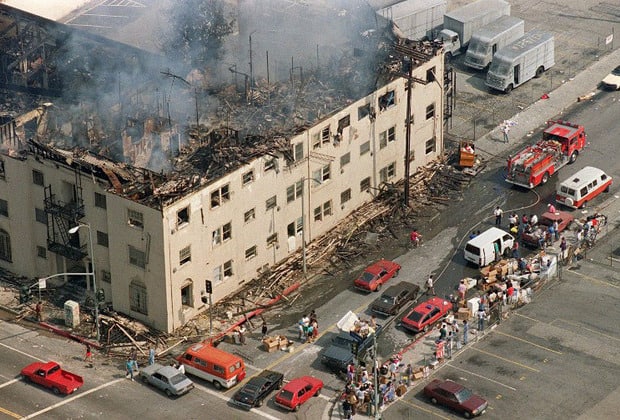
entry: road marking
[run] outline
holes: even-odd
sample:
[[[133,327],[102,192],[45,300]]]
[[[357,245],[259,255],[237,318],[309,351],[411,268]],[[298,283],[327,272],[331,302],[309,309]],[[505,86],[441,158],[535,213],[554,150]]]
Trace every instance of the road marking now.
[[[522,314],[513,312],[513,315],[519,316],[532,321],[534,322],[541,323],[545,323],[542,321],[538,320],[534,318],[532,318]]]
[[[550,352],[560,355],[564,354],[563,353],[535,343],[524,339],[519,337],[514,336],[500,331],[495,331],[496,334],[498,334],[506,336],[516,340],[521,341]]]
[[[425,412],[433,415],[440,418],[444,419],[449,420],[449,418],[442,415],[426,408],[413,403],[404,399],[399,399],[394,402],[401,402],[405,404],[418,409]]]
[[[67,399],[64,399],[60,402],[46,408],[37,412],[31,414],[21,418],[28,419],[33,418],[59,407],[81,398],[99,390],[115,384],[128,379],[123,378],[119,378],[89,390],[75,395]]]
[[[460,370],[469,374],[489,381],[507,388],[513,391],[514,391],[518,390],[515,388],[500,382],[487,377],[467,370],[456,366],[455,366],[451,361],[446,364],[455,369]]]
[[[261,369],[260,368],[250,364],[246,362],[243,363],[245,363],[245,367],[248,368],[253,369],[251,370],[261,371]]]
[[[535,372],[540,372],[540,370],[534,368],[521,363],[503,357],[474,347],[471,348],[471,349],[482,353],[499,359],[516,365],[532,371]]]
[[[3,413],[7,415],[21,420],[22,416],[11,411],[2,407],[0,407],[0,413]]]
[[[556,321],[563,322],[568,324],[585,330],[589,332],[597,334],[606,338],[611,339],[616,341],[620,341],[620,338],[608,335],[599,331],[594,330],[586,327],[577,323],[572,322],[564,319],[558,318],[550,322],[549,325],[553,325]]]
[[[2,388],[6,386],[10,385],[21,380],[20,378],[15,378],[13,379],[8,381],[0,385],[0,388]]]
[[[13,351],[31,358],[42,362],[45,362],[46,360],[39,358],[35,356],[22,351],[5,344],[1,343],[0,342],[0,346],[4,347]]]
[[[601,280],[573,270],[570,270],[570,272],[588,280],[589,280],[594,283],[596,283],[600,285],[606,285],[615,288],[620,288],[620,286],[612,283]]]
[[[213,391],[205,387],[194,382],[195,388],[200,390],[208,394],[216,397],[224,401],[229,402],[230,398],[220,392]],[[263,412],[253,407],[250,411],[263,417],[267,418],[271,420],[279,420],[279,418]]]

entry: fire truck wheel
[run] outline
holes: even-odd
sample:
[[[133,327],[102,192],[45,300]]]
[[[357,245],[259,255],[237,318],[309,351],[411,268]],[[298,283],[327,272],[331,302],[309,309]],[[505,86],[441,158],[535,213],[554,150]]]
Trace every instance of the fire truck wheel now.
[[[541,182],[542,185],[546,184],[549,178],[549,174],[547,171],[543,176]]]
[[[579,152],[575,151],[571,154],[570,159],[570,163],[574,163],[576,161],[578,154],[578,153]]]

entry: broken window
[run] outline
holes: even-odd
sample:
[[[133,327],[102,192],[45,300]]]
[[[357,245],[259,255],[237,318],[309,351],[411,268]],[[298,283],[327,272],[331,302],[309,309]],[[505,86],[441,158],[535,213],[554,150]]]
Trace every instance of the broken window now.
[[[338,133],[341,134],[345,128],[350,126],[350,115],[347,115],[339,120],[338,123]]]
[[[147,290],[145,284],[138,280],[132,280],[129,286],[130,309],[143,314],[148,315],[147,294]]]
[[[224,278],[227,278],[232,276],[233,274],[233,264],[232,260],[228,260],[230,261],[225,262],[223,266],[223,270]]]
[[[98,231],[97,232],[97,244],[105,247],[109,247],[109,241],[108,234],[104,232]]]
[[[315,149],[320,148],[321,144],[321,137],[319,132],[312,134],[312,148]]]
[[[181,301],[182,305],[187,306],[193,307],[193,300],[192,293],[193,285],[192,281],[188,279],[181,289]]]
[[[432,103],[426,107],[426,118],[427,120],[435,117],[435,103]]]
[[[365,104],[365,105],[358,107],[358,121],[370,115],[370,104]]]
[[[270,170],[276,170],[277,173],[277,160],[276,158],[272,158],[266,161],[265,160],[265,164],[264,171],[266,172]]]
[[[222,236],[221,227],[219,227],[212,232],[212,245],[217,245],[221,244],[222,240]]]
[[[255,209],[253,208],[244,213],[244,222],[247,223],[255,219]]]
[[[252,259],[257,256],[257,246],[255,245],[245,250],[245,259],[248,260]]]
[[[380,182],[386,182],[395,176],[395,172],[396,166],[395,162],[392,162],[392,163],[385,167],[380,170]]]
[[[33,179],[33,183],[37,185],[44,186],[44,177],[43,173],[37,170],[33,170],[32,173]]]
[[[367,177],[360,182],[360,190],[361,192],[370,190],[371,182],[371,178],[369,177]]]
[[[395,91],[393,90],[379,97],[379,107],[380,111],[383,111],[390,107],[394,106],[395,104]]]
[[[0,228],[0,259],[5,261],[12,262],[12,251],[11,246],[10,235],[4,230]]]
[[[37,256],[40,258],[46,259],[47,257],[47,250],[45,247],[41,246],[37,246]]]
[[[327,181],[331,178],[331,164],[328,164],[314,171],[313,172],[313,177],[316,181],[320,181],[321,184]],[[317,184],[316,182],[312,184]]]
[[[321,132],[321,140],[322,144],[325,144],[330,142],[330,126],[326,126]]]
[[[227,184],[217,189],[211,193],[211,209],[216,208],[230,200],[230,194],[229,185]]]
[[[341,193],[341,205],[345,204],[347,202],[351,199],[351,189],[349,188]]]
[[[434,137],[426,141],[425,146],[425,152],[427,155],[436,151],[436,138]]]
[[[143,228],[144,226],[143,214],[140,212],[130,209],[127,210],[128,223],[129,225],[134,227]]]
[[[360,146],[360,156],[361,156],[369,152],[370,150],[370,141],[369,141],[362,143]]]
[[[47,216],[46,212],[42,209],[38,208],[35,208],[35,220],[40,223],[45,224],[47,224]]]
[[[183,265],[191,261],[191,246],[187,246],[179,251],[179,261],[180,265]]]
[[[278,242],[278,234],[276,233],[272,233],[274,234],[269,235],[266,242],[268,247],[276,245]]]
[[[130,245],[128,246],[129,252],[129,260],[130,264],[134,265],[141,268],[145,268],[146,262],[146,257],[145,253]]]
[[[343,167],[350,163],[350,152],[348,152],[340,157],[340,165],[341,169],[345,168]]]
[[[435,67],[431,67],[433,68],[428,69],[426,73],[426,79],[428,83],[435,81]]]
[[[95,207],[101,208],[103,209],[107,209],[107,205],[106,196],[103,194],[102,194],[95,192]]]
[[[395,140],[395,126],[388,128],[388,130],[384,131],[379,134],[379,138],[380,148],[382,148],[386,147],[388,143],[396,141]]]
[[[302,217],[299,217],[293,222],[287,225],[287,233],[288,237],[295,236],[302,233],[303,229],[303,221]]]
[[[185,207],[177,212],[177,227],[179,227],[185,224],[189,224],[190,218],[189,207]]]
[[[303,181],[297,181],[296,183],[288,187],[287,188],[287,203],[289,203],[296,200],[297,198],[301,197],[301,195],[303,191]]]
[[[304,151],[303,142],[298,142],[300,143],[295,144],[293,149],[294,159],[297,162],[303,160],[304,156]]]
[[[266,209],[267,211],[276,207],[277,205],[277,196],[273,196],[266,200]]]
[[[254,181],[254,171],[252,170],[249,171],[243,174],[242,179],[242,185],[244,186]]]

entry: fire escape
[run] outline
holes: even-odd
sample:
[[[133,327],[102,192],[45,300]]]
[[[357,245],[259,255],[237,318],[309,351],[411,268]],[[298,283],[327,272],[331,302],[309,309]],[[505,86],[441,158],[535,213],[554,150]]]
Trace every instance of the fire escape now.
[[[48,250],[74,261],[82,260],[88,253],[80,246],[79,235],[69,233],[69,229],[77,225],[85,215],[85,211],[82,196],[81,177],[79,176],[78,169],[74,167],[75,180],[71,199],[67,202],[60,200],[57,194],[53,192],[51,184],[44,188],[45,194],[44,208],[47,216],[47,246]]]

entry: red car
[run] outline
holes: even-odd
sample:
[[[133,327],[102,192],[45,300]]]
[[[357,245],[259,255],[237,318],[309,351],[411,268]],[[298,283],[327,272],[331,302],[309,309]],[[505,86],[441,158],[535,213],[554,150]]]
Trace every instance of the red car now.
[[[401,267],[400,265],[392,261],[383,259],[368,267],[354,282],[354,286],[358,289],[367,292],[379,291],[384,283],[386,283],[391,277],[397,277]]]
[[[561,233],[571,224],[574,218],[570,213],[563,211],[557,211],[554,213],[548,212],[544,212],[541,216],[536,226],[534,226],[531,232],[523,232],[521,238],[522,243],[528,246],[535,247],[539,247],[539,236],[536,231],[539,230],[540,234],[544,235],[550,225],[552,225],[556,220],[558,223],[558,231]]]
[[[300,406],[313,396],[319,396],[324,384],[320,379],[310,376],[303,376],[292,380],[288,383],[276,394],[274,402],[278,406],[287,410],[298,411]]]
[[[435,379],[424,387],[423,394],[429,398],[433,404],[441,404],[461,413],[467,418],[483,414],[488,406],[488,402],[483,398],[475,394],[470,390],[457,383],[450,380],[445,380]]]
[[[74,392],[84,384],[83,377],[69,372],[62,369],[58,363],[50,361],[45,363],[39,362],[35,362],[27,366],[21,370],[21,375],[30,382],[36,383],[50,389],[56,394],[70,394]]]
[[[415,333],[422,331],[426,332],[432,325],[450,312],[454,308],[451,302],[438,297],[434,297],[416,306],[406,315],[402,318],[401,323],[404,328]]]

